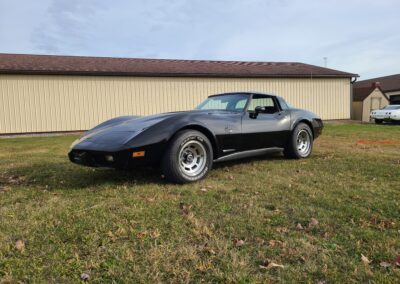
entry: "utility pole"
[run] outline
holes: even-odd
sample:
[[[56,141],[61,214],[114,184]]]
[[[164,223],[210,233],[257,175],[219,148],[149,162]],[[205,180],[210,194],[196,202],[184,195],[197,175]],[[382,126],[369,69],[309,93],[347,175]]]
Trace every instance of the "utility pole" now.
[[[323,57],[324,63],[324,67],[327,68],[327,62],[328,58],[327,57]]]

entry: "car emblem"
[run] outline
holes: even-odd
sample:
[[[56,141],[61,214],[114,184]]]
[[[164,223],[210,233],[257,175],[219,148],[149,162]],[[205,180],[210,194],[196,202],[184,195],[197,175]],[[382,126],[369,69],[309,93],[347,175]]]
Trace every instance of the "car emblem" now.
[[[234,132],[233,131],[232,126],[228,125],[226,126],[225,127],[225,132],[230,133]]]

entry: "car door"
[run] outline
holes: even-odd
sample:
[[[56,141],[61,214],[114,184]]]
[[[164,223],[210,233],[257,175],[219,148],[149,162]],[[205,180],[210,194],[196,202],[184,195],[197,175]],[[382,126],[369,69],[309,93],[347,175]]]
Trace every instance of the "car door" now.
[[[282,110],[275,97],[262,95],[253,95],[253,96],[248,106],[247,110],[242,117],[242,142],[243,150],[257,149],[275,147],[284,147],[288,138],[290,127],[290,115],[288,110]],[[265,107],[265,111],[257,114],[254,109],[258,106]]]

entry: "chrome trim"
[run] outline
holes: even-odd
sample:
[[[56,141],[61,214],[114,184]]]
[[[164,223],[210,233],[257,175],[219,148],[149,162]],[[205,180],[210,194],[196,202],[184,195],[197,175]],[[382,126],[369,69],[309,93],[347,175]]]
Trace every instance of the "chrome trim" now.
[[[284,150],[283,148],[276,147],[273,147],[269,148],[264,148],[260,149],[243,151],[235,153],[230,154],[219,158],[213,161],[216,162],[221,162],[238,159],[246,158],[256,156],[273,153],[280,152]]]

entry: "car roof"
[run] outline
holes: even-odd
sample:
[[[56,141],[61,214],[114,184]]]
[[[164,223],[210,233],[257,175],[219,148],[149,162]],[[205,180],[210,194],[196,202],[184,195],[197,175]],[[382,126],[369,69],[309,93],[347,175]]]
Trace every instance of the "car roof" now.
[[[219,96],[226,95],[232,95],[236,94],[247,95],[256,95],[272,97],[276,97],[278,96],[269,93],[253,92],[246,91],[244,92],[239,91],[235,92],[229,92],[217,94],[211,95],[209,97]]]

